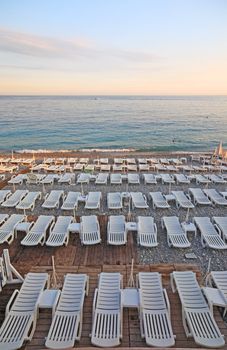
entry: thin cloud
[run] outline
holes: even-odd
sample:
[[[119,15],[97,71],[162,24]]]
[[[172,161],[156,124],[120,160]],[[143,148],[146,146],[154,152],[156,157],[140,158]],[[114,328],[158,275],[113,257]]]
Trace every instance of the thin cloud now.
[[[25,33],[13,31],[5,28],[0,28],[0,51],[36,57],[75,60],[81,60],[81,58],[91,60],[106,57],[131,62],[148,63],[161,60],[161,57],[150,53],[125,50],[114,48],[101,48],[95,47],[90,41],[78,39],[71,40],[56,38],[46,37]]]

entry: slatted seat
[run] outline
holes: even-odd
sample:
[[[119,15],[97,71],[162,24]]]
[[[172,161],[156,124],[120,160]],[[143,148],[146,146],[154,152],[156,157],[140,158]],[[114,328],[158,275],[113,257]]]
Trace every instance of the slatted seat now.
[[[81,336],[82,328],[82,317],[84,300],[85,294],[88,294],[88,276],[85,274],[67,274],[65,278],[64,283],[59,302],[56,309],[48,334],[47,338],[45,343],[46,347],[53,349],[64,349],[74,347],[75,341],[79,341]]]
[[[149,192],[149,195],[152,201],[153,205],[153,209],[159,208],[166,209],[170,208],[170,207],[166,200],[161,192]]]
[[[147,203],[147,200],[145,195],[140,192],[130,192],[130,194],[132,202],[132,206],[133,208],[144,209],[148,209],[149,207]]]
[[[108,209],[122,209],[123,204],[122,203],[122,194],[119,192],[110,192],[109,194],[108,192],[107,199]]]
[[[175,342],[170,319],[170,306],[167,294],[165,290],[163,290],[161,279],[161,274],[154,272],[140,272],[138,275],[139,296],[140,302],[140,321],[141,335],[145,339],[148,346],[163,347],[163,348],[173,346]]]
[[[78,205],[79,197],[82,195],[80,194],[82,193],[78,192],[69,191],[61,207],[61,210],[73,210],[77,209]]]
[[[82,216],[81,219],[81,229],[80,233],[81,243],[83,245],[91,245],[101,243],[101,239],[99,222],[98,221],[97,216],[93,215],[89,216]]]
[[[110,216],[109,219],[107,229],[107,243],[113,245],[123,245],[127,243],[127,234],[125,224],[125,217],[122,215],[118,215],[120,216]]]
[[[26,196],[17,204],[16,209],[23,210],[29,210],[33,211],[35,207],[35,202],[39,199],[41,199],[41,192],[28,192]]]
[[[213,226],[209,217],[194,217],[194,221],[200,232],[201,236],[201,243],[203,247],[204,247],[208,246],[209,248],[218,249],[227,249],[227,245],[224,241],[221,236],[221,231],[217,225]]]
[[[223,206],[227,206],[227,200],[219,193],[218,193],[216,189],[205,189],[203,190],[204,192],[211,201],[213,204]]]
[[[140,246],[149,247],[155,247],[158,245],[157,238],[157,227],[154,221],[153,217],[147,216],[138,216],[138,243]]]
[[[44,245],[46,238],[48,229],[52,228],[55,221],[55,217],[54,216],[50,216],[40,215],[35,223],[30,229],[26,236],[25,236],[21,242],[21,245],[28,246],[35,246],[39,244]]]
[[[100,209],[100,203],[102,195],[101,192],[89,192],[86,200],[85,209]]]
[[[213,216],[213,222],[215,223],[216,227],[217,227],[221,230],[221,234],[223,238],[224,242],[225,241],[227,240],[227,219],[226,215],[225,217],[219,217],[215,216],[214,218]]]
[[[195,273],[188,271],[182,272],[174,271],[171,275],[171,282],[173,293],[177,290],[181,301],[182,307],[183,326],[187,337],[193,337],[196,344],[206,348],[219,348],[224,346],[225,342],[224,338],[221,334],[219,329],[210,311],[200,288],[196,279]]]
[[[194,208],[194,206],[188,198],[183,191],[172,191],[173,196],[174,195],[176,202],[177,209],[178,208],[190,209]]]
[[[59,216],[54,226],[51,228],[49,237],[45,244],[48,246],[53,246],[51,247],[61,246],[65,245],[66,247],[68,245],[69,237],[69,232],[68,228],[69,226],[73,221],[73,217],[69,216]]]
[[[44,203],[42,204],[42,208],[51,209],[59,208],[60,200],[63,199],[64,201],[64,191],[60,190],[53,190],[48,194],[46,195]]]
[[[185,248],[190,247],[190,243],[185,233],[180,224],[178,217],[174,216],[166,216],[161,219],[162,228],[165,228],[167,233],[167,240],[168,244],[170,247],[181,248]]]
[[[122,336],[122,321],[121,294],[121,286],[122,276],[118,273],[100,273],[99,280],[98,289],[95,290],[95,294],[93,304],[93,311],[92,328],[91,341],[93,345],[100,347],[112,347],[120,345],[120,340]]]
[[[211,205],[212,203],[200,188],[189,188],[189,193],[192,197],[193,199],[194,205]]]

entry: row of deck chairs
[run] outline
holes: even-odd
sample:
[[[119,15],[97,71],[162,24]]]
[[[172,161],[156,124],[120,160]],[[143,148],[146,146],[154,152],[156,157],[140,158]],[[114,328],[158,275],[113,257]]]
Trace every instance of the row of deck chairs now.
[[[171,324],[170,305],[167,293],[163,288],[160,274],[155,272],[140,272],[137,276],[137,284],[139,292],[139,311],[141,335],[149,346],[160,347],[169,347],[175,345],[175,338]],[[188,271],[184,272],[174,272],[170,275],[173,292],[177,291],[181,300],[183,323],[186,335],[192,337],[199,346],[211,348],[218,348],[224,346],[225,341],[208,306],[193,272]],[[12,350],[20,348],[26,340],[31,340],[36,327],[39,298],[48,282],[48,273],[28,273],[20,290],[16,292],[17,296],[10,309],[6,307],[6,317],[0,329],[0,349]],[[122,275],[118,273],[103,273],[99,275],[98,287],[95,291],[92,314],[91,343],[96,346],[106,348],[120,345],[123,334],[123,308],[121,295],[122,287]],[[67,274],[64,283],[59,301],[57,305],[45,343],[46,347],[53,349],[62,349],[74,347],[75,342],[80,340],[82,329],[82,319],[84,299],[88,292],[89,277],[84,274]]]

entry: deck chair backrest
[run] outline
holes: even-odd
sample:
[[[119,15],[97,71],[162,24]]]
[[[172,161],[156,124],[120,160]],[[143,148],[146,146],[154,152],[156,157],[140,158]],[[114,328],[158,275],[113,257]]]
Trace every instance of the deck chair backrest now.
[[[97,308],[107,310],[116,310],[120,309],[120,305],[121,283],[121,277],[120,273],[101,273],[99,277],[98,291],[97,304]]]
[[[141,307],[144,309],[151,309],[153,310],[158,309],[156,310],[166,309],[166,305],[163,293],[163,291],[161,279],[161,275],[158,273],[154,272],[150,273],[146,273],[140,272],[138,275],[140,291],[141,303]]]

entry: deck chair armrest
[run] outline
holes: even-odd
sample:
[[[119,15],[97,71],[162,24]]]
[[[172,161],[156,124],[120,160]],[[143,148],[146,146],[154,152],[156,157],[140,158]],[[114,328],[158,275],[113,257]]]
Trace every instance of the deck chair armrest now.
[[[205,286],[208,287],[212,287],[212,278],[211,273],[208,273],[205,279]]]
[[[49,231],[51,233],[55,224],[55,222],[54,220],[51,224]]]
[[[171,317],[170,304],[167,292],[165,288],[163,289],[163,293],[166,304],[169,316],[169,319]]]
[[[145,195],[143,193],[143,197],[146,204],[147,204],[147,200]]]
[[[49,194],[48,192],[44,197],[44,201],[45,200],[48,198]]]
[[[7,304],[5,312],[5,317],[7,317],[7,315],[8,315],[13,304],[19,292],[19,291],[20,290],[16,289],[11,296]]]
[[[171,273],[170,276],[170,281],[173,294],[174,293],[175,293],[177,289],[175,283],[173,273]]]
[[[189,193],[184,194],[186,195],[187,199],[189,199],[191,202],[191,198],[189,194]]]
[[[219,228],[217,224],[214,224],[214,226],[220,237],[221,235],[222,237],[222,232],[220,228]]]
[[[94,316],[96,305],[98,292],[98,288],[96,288],[94,294],[93,302],[92,309],[92,315],[94,318]]]

